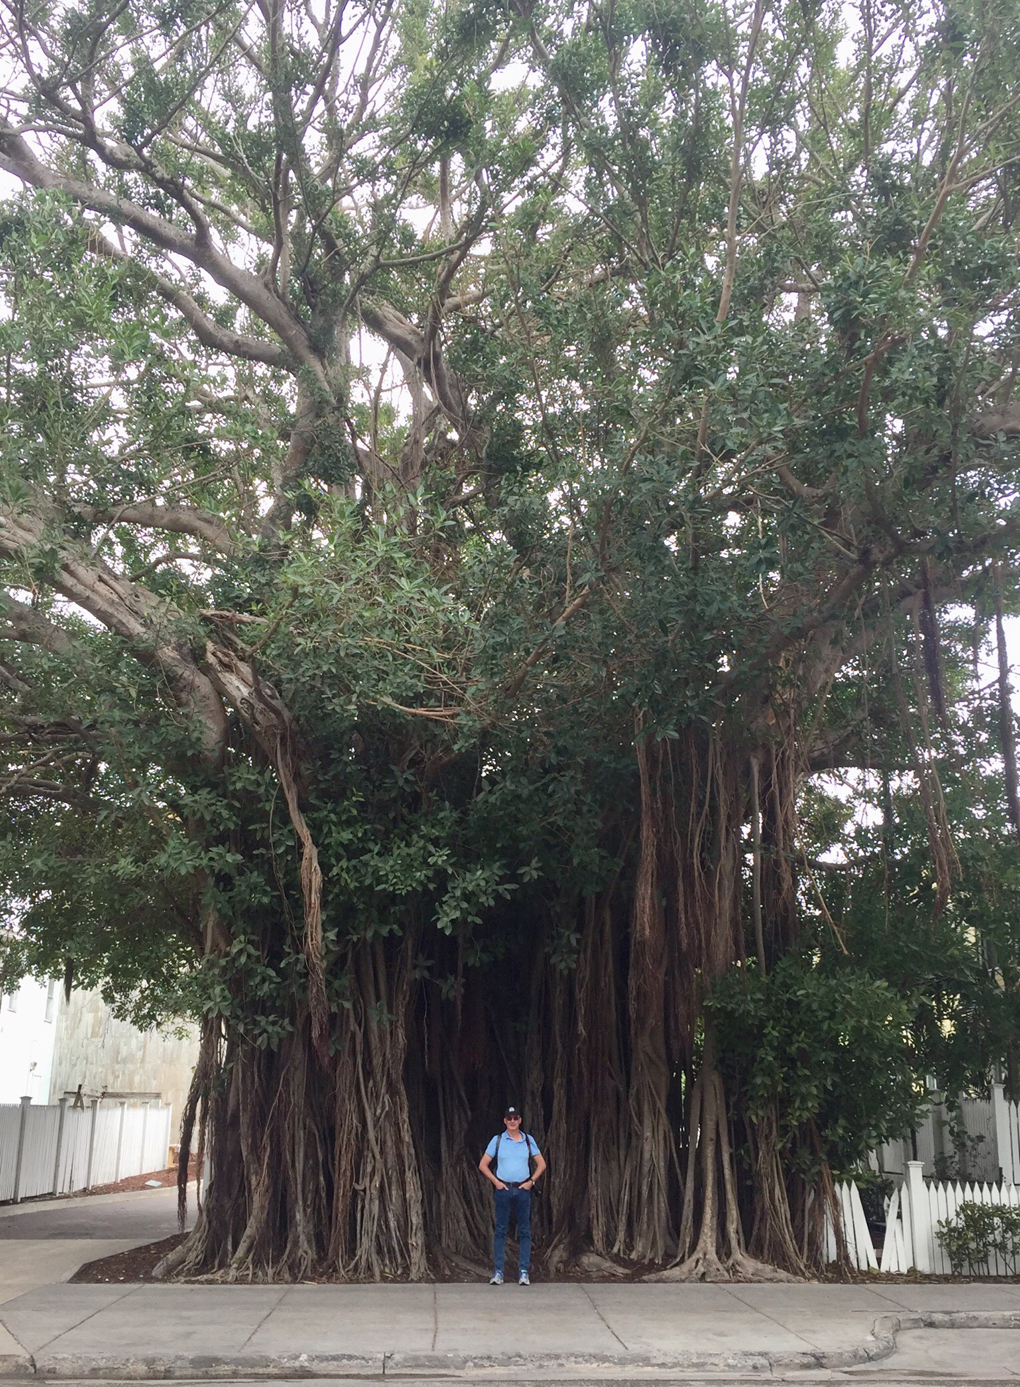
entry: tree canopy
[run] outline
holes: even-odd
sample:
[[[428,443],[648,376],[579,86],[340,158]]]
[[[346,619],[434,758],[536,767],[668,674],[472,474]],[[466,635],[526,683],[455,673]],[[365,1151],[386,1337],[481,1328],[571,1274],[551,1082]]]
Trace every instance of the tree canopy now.
[[[214,1176],[195,1231],[163,1270],[237,1277],[411,1277],[478,1255],[489,1216],[473,1167],[496,1113],[516,1099],[551,1158],[545,1241],[550,1269],[614,1259],[670,1278],[803,1275],[823,1259],[822,1218],[837,1175],[912,1122],[924,1073],[965,1086],[1020,1058],[1016,744],[1003,621],[1018,608],[1017,297],[1020,13],[1012,3],[731,4],[729,0],[169,2],[0,6],[4,66],[0,167],[16,181],[0,219],[0,558],[5,586],[0,674],[4,772],[0,878],[21,919],[4,964],[100,980],[142,1020],[187,1010],[203,1018],[204,1047],[185,1123],[185,1160],[197,1121],[214,1151]]]

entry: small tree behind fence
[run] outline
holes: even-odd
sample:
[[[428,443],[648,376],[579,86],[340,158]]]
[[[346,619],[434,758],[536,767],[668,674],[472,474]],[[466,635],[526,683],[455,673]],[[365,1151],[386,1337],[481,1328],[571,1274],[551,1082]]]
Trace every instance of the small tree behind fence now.
[[[1020,1206],[1001,1203],[987,1203],[976,1200],[965,1200],[959,1206],[954,1216],[940,1221],[936,1229],[937,1238],[950,1262],[954,1274],[994,1274],[1017,1275],[1020,1271]]]

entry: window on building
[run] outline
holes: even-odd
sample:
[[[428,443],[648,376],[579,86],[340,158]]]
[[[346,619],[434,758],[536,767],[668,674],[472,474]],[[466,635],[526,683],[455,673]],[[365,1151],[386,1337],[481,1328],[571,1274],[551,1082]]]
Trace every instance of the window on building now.
[[[44,1016],[44,1021],[51,1024],[54,1020],[55,1006],[56,983],[53,979],[48,982]]]
[[[7,1001],[8,1011],[13,1013],[17,1011],[17,992],[8,995]]]

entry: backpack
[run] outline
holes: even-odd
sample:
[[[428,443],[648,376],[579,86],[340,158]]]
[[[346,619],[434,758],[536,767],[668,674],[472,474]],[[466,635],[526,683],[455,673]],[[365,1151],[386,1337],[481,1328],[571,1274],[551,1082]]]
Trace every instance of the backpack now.
[[[505,1132],[501,1132],[497,1136],[492,1168],[494,1174],[498,1175],[498,1161],[500,1145]],[[535,1179],[532,1170],[533,1159],[532,1142],[529,1134],[522,1132],[523,1137],[527,1143],[529,1156],[528,1165],[530,1178]],[[541,1193],[537,1184],[533,1184],[531,1193],[536,1194]]]

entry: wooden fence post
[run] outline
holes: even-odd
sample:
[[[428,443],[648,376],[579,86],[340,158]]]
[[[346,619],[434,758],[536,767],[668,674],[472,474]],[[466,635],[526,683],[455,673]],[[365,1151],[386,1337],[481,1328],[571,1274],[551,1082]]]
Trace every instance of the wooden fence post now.
[[[67,1103],[66,1095],[58,1100],[60,1110],[59,1114],[53,1172],[52,1191],[55,1196],[60,1193],[60,1170],[65,1130]]]
[[[147,1166],[147,1137],[151,1100],[146,1099],[142,1106],[142,1118],[139,1163],[139,1173],[145,1173]]]
[[[906,1178],[904,1185],[909,1207],[912,1248],[912,1264],[918,1271],[928,1272],[932,1271],[931,1241],[932,1235],[929,1199],[923,1176],[923,1161],[908,1161]]]
[[[119,1117],[115,1164],[114,1183],[119,1182],[121,1175],[123,1143],[127,1104],[125,1100],[120,1100],[118,1105],[120,1110]]]
[[[94,1098],[90,1103],[91,1111],[91,1117],[89,1137],[85,1189],[92,1188],[92,1179],[96,1131],[98,1118],[99,1100]]]
[[[993,1082],[991,1086],[995,1133],[997,1148],[997,1159],[1000,1169],[1002,1182],[1006,1184],[1020,1183],[1020,1170],[1014,1170],[1012,1147],[1010,1136],[1008,1107],[1004,1093],[1004,1086],[1002,1082]]]
[[[32,1101],[31,1096],[22,1096],[20,1099],[21,1109],[19,1117],[19,1129],[16,1155],[12,1203],[20,1203],[23,1159],[28,1115],[28,1111]]]

